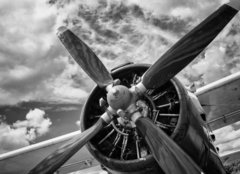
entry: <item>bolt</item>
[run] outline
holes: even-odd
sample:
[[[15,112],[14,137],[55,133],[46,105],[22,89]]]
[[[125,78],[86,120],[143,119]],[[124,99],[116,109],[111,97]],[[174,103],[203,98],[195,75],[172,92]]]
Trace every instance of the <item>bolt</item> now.
[[[118,109],[117,112],[118,115],[123,118],[125,117],[125,113],[122,109]]]

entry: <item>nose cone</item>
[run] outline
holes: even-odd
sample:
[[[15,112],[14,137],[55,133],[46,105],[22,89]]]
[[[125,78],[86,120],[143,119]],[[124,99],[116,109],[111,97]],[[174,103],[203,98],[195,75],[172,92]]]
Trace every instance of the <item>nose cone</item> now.
[[[108,103],[113,109],[118,110],[116,109],[121,109],[125,110],[129,105],[131,100],[131,94],[128,88],[124,86],[120,85],[116,86],[115,86],[110,89],[107,95],[107,99]]]
[[[114,97],[117,98],[119,97],[120,93],[119,89],[117,88],[112,88],[111,92]]]

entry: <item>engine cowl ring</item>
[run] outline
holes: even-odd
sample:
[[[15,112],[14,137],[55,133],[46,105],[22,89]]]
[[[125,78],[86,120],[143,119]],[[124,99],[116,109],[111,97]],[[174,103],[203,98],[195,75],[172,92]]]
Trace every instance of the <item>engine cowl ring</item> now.
[[[125,120],[118,121],[120,117],[116,117],[112,122],[96,135],[87,145],[87,147],[90,152],[99,162],[112,171],[127,172],[143,172],[159,173],[160,170],[149,150],[147,145],[136,128]],[[146,114],[155,124],[173,138],[178,135],[176,131],[181,123],[184,122],[182,117],[186,109],[184,104],[186,99],[184,95],[182,95],[184,90],[180,82],[175,78],[173,78],[163,86],[154,90],[148,90],[145,95],[138,101],[139,103],[141,112]],[[80,119],[82,131],[90,127],[98,120],[98,116],[102,114],[107,106],[107,102],[105,102],[105,106],[98,103],[100,100],[107,101],[106,96],[106,91],[96,86],[92,91],[87,101],[86,102]],[[149,67],[149,65],[143,64],[131,64],[117,69],[112,72],[113,79],[120,79],[121,84],[129,88],[134,84],[138,83],[142,75]],[[126,127],[123,122],[121,121],[126,121]]]

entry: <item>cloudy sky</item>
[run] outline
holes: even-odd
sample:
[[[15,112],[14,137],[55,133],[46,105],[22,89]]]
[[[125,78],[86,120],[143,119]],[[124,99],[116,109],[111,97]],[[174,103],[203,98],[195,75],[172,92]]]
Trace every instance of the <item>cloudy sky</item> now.
[[[69,56],[60,43],[56,36],[56,29],[63,25],[71,29],[85,42],[92,48],[109,70],[120,64],[131,61],[137,63],[153,63],[175,42],[226,1],[222,0],[204,0],[200,1],[184,0],[105,0],[84,0],[80,1],[68,0],[53,0],[49,1],[39,0],[34,1],[30,0],[1,0],[0,5],[0,104],[0,146],[0,153],[28,145],[32,143],[73,131],[79,129],[76,124],[83,103],[94,84]],[[239,15],[237,15],[207,49],[203,53],[178,75],[179,79],[186,85],[195,82],[198,87],[202,86],[236,72],[240,71],[240,38]],[[228,140],[216,142],[222,146],[221,154],[233,150],[240,149],[240,144],[236,140],[233,146],[232,140],[240,138],[240,131],[232,125],[218,131],[217,136],[226,138],[226,132],[231,132]],[[13,137],[18,141],[13,143]],[[24,137],[19,139],[16,137]]]

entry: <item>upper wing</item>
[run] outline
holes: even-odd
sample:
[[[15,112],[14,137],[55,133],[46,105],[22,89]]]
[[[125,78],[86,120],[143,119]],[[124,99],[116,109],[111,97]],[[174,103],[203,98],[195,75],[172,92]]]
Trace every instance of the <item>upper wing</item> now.
[[[52,139],[32,145],[0,155],[0,167],[1,171],[0,173],[9,174],[13,174],[17,173],[22,174],[26,173],[47,156],[55,150],[77,134],[80,132],[79,131],[68,134]],[[60,174],[64,173],[68,173],[86,168],[95,166],[100,164],[90,155],[90,154],[86,148],[84,147],[64,164],[59,170]]]
[[[208,124],[211,128],[213,130],[217,129],[230,124],[240,121],[240,72],[238,72],[210,84],[198,89],[195,93],[204,109],[207,115],[206,119]]]

